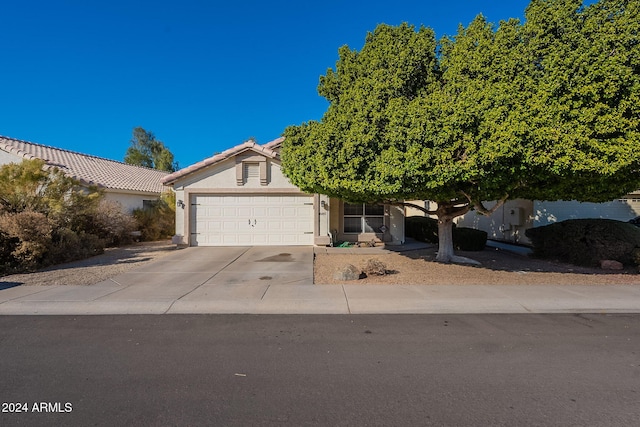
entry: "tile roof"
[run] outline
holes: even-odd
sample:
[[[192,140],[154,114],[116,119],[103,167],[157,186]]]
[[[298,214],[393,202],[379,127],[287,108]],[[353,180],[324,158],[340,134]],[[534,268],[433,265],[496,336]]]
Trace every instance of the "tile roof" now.
[[[0,149],[17,156],[27,159],[43,159],[49,167],[56,167],[68,176],[75,178],[86,184],[92,184],[107,189],[154,193],[160,193],[164,190],[161,180],[169,173],[152,169],[131,165],[116,161],[66,150],[0,136]]]
[[[271,158],[279,158],[279,154],[275,150],[284,142],[284,136],[262,145],[252,141],[248,141],[224,151],[220,153],[166,176],[162,180],[163,184],[168,185],[185,176],[204,168],[231,158],[236,155],[249,150],[254,151]]]

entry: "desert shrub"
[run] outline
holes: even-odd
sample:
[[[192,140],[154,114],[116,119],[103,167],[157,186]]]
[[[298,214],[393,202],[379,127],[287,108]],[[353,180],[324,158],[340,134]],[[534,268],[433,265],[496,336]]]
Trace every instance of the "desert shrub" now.
[[[136,228],[134,218],[123,213],[114,202],[104,202],[104,193],[96,187],[83,185],[78,181],[66,176],[59,170],[46,166],[42,160],[26,160],[21,163],[0,166],[0,262],[1,274],[30,270],[52,264],[88,257],[102,252],[105,246],[126,243],[131,239],[130,232]]]
[[[487,232],[471,228],[463,227],[458,227],[453,229],[453,245],[456,250],[469,251],[481,251],[485,248],[487,239]]]
[[[110,200],[102,200],[98,205],[95,212],[96,229],[91,232],[105,241],[106,246],[117,246],[130,243],[133,241],[131,233],[137,229],[137,223],[133,216],[123,212],[120,203]]]
[[[175,195],[172,193],[165,193],[162,198],[156,201],[149,207],[141,209],[134,209],[133,214],[136,221],[138,229],[141,233],[141,239],[145,241],[152,241],[169,238],[175,234]]]
[[[86,258],[100,254],[104,252],[105,242],[104,240],[95,235],[86,233],[82,231],[78,232],[65,228],[59,228],[54,231],[51,245],[42,262],[42,266],[58,264]]]
[[[50,212],[59,208],[65,201],[65,196],[78,187],[78,182],[66,176],[59,170],[45,167],[45,162],[38,159],[33,160],[25,160],[20,163],[9,163],[0,167],[0,212],[15,213],[26,211],[40,212],[48,216]]]
[[[0,215],[0,230],[8,239],[12,239],[16,242],[12,249],[11,254],[12,258],[26,269],[31,269],[36,267],[41,263],[50,247],[52,242],[52,227],[47,218],[44,214],[29,210],[16,213],[7,213]]]
[[[419,241],[437,244],[438,242],[438,220],[433,218],[420,216],[412,216],[405,219],[405,235]]]
[[[625,264],[634,264],[634,257],[637,253],[636,249],[640,247],[640,228],[625,222],[603,219],[577,219],[563,221],[545,226],[527,229],[524,234],[531,239],[534,256],[549,259],[555,259],[578,265],[597,266],[600,260],[615,260]]]
[[[0,276],[14,272],[17,268],[19,264],[18,260],[14,257],[13,252],[18,244],[20,240],[11,237],[0,229]]]
[[[388,271],[385,263],[376,259],[368,259],[365,264],[362,270],[368,276],[382,276],[386,275]]]
[[[97,216],[98,207],[103,199],[103,193],[97,189],[91,188],[86,190],[79,188],[67,194],[66,194],[56,207],[49,212],[48,216],[55,227],[62,228],[66,228],[78,232],[83,232],[92,234],[96,234],[99,227]]]

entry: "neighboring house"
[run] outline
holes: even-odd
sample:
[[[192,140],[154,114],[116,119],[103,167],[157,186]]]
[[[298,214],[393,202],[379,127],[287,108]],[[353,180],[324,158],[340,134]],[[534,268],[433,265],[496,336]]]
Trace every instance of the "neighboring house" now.
[[[527,228],[542,226],[569,219],[586,218],[601,218],[627,221],[640,215],[640,191],[625,196],[619,199],[604,203],[590,203],[574,201],[548,201],[512,200],[507,202],[489,217],[484,216],[472,211],[457,219],[457,226],[469,227],[483,230],[487,232],[490,239],[500,240],[525,244],[531,243],[524,233]],[[487,207],[491,207],[492,203],[487,203]]]
[[[158,199],[164,189],[160,180],[169,174],[161,171],[137,166],[89,155],[0,136],[0,164],[19,163],[25,159],[40,159],[46,162],[46,166],[57,168],[68,176],[75,178],[85,185],[96,185],[104,191],[106,199],[119,202],[122,206],[124,211],[129,212],[137,208],[143,208],[146,202]]]
[[[317,194],[306,194],[289,182],[282,172],[279,151],[284,138],[280,138],[262,145],[249,141],[164,177],[162,182],[175,190],[177,203],[175,243],[193,246],[280,245],[328,245],[337,241],[366,242],[373,240],[383,241],[387,244],[404,244],[404,209],[396,206],[351,205],[340,200]]]

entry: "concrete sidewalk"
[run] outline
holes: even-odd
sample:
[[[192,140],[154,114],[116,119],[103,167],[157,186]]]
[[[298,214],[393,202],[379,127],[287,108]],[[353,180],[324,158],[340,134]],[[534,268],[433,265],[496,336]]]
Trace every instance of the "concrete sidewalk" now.
[[[430,313],[434,314],[503,313],[640,313],[640,286],[626,285],[592,286],[522,285],[446,285],[434,286],[412,285],[353,285],[273,284],[215,284],[190,286],[178,285],[164,289],[153,288],[146,284],[123,284],[107,281],[96,285],[86,286],[16,287],[0,290],[0,315],[52,315],[222,313],[291,314]]]

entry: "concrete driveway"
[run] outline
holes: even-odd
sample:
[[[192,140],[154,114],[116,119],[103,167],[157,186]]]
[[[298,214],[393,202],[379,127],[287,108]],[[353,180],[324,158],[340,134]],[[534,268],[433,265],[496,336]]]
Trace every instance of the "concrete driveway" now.
[[[282,312],[307,313],[348,312],[346,299],[340,287],[313,287],[313,248],[296,246],[266,247],[196,247],[179,250],[156,261],[90,286],[17,287],[3,290],[0,294],[0,314],[61,314],[200,313],[204,312],[233,313],[241,312],[262,313]]]
[[[192,247],[180,250],[145,266],[132,270],[112,279],[118,283],[125,284],[132,280],[139,284],[148,281],[157,286],[187,284],[262,284],[272,281],[282,284],[313,284],[313,248],[292,246],[288,247],[275,246],[277,247]]]

